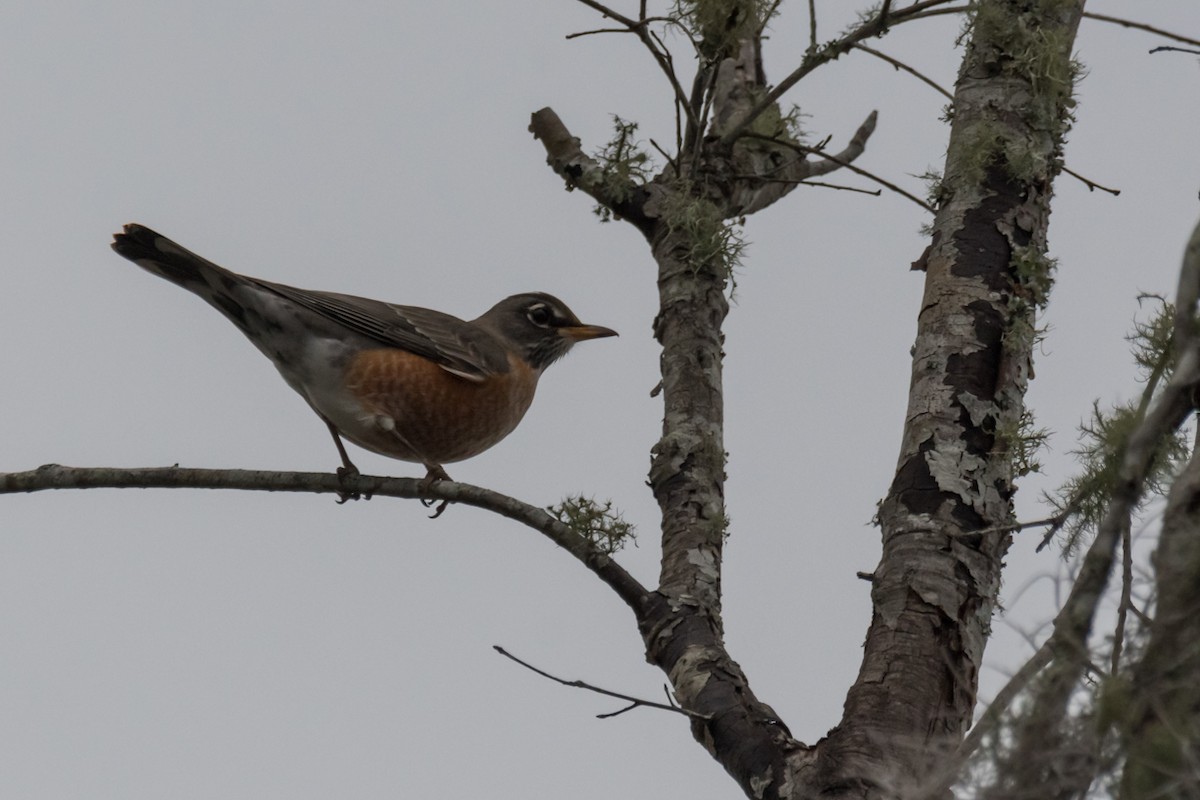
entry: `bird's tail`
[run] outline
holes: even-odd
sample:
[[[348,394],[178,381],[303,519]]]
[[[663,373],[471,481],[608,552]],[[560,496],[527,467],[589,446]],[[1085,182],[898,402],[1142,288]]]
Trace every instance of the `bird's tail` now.
[[[169,239],[142,225],[132,223],[124,226],[123,232],[114,235],[113,250],[146,270],[181,286],[212,302],[214,294],[224,294],[245,279],[187,250]]]

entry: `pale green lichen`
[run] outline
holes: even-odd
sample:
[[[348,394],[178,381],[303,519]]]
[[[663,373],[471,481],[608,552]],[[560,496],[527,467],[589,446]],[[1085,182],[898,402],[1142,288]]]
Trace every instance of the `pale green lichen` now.
[[[1046,495],[1046,501],[1066,520],[1062,527],[1065,532],[1064,551],[1071,554],[1085,534],[1096,529],[1103,518],[1120,474],[1121,463],[1129,437],[1140,426],[1151,403],[1173,372],[1176,358],[1174,343],[1174,306],[1158,297],[1160,308],[1145,321],[1135,321],[1133,332],[1127,337],[1146,386],[1140,398],[1103,409],[1094,401],[1090,420],[1080,426],[1080,444],[1073,453],[1080,461],[1080,472],[1071,478],[1053,495]],[[1140,508],[1153,497],[1164,495],[1190,454],[1191,446],[1187,432],[1181,429],[1172,432],[1158,442],[1146,474],[1142,495],[1136,506]]]
[[[653,161],[636,138],[638,124],[613,115],[614,137],[593,156],[600,165],[600,172],[593,180],[593,185],[610,204],[619,204],[630,200],[634,190],[646,183],[653,176]],[[594,207],[594,212],[604,223],[613,220],[613,212],[609,205],[599,204]]]
[[[605,555],[612,555],[621,550],[627,542],[636,542],[636,531],[633,525],[623,520],[621,512],[614,510],[612,500],[601,502],[579,495],[566,498],[558,504],[546,509],[557,519],[589,542],[594,550]]]
[[[735,270],[741,266],[744,253],[748,244],[742,233],[742,220],[725,220],[717,204],[695,195],[688,186],[682,186],[663,201],[661,210],[662,219],[671,234],[677,234],[686,242],[683,260],[695,271],[711,269],[728,280],[731,294],[736,290]]]

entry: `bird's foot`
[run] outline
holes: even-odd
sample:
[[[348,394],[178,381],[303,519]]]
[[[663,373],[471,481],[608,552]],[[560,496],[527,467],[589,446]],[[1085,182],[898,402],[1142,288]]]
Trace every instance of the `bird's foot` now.
[[[419,489],[421,493],[427,492],[436,482],[441,480],[450,481],[450,477],[440,465],[434,464],[427,464],[427,476],[420,482]],[[434,513],[430,515],[430,519],[436,519],[443,513],[451,501],[443,500],[438,503]],[[420,502],[427,508],[432,507],[437,501],[433,499],[420,498]]]
[[[367,500],[371,499],[371,494],[350,490],[340,490],[336,493],[338,497],[337,504],[343,504],[350,500]],[[353,479],[359,477],[360,473],[358,469],[351,463],[347,460],[346,466],[338,467],[336,471],[339,481],[344,483],[348,479]]]

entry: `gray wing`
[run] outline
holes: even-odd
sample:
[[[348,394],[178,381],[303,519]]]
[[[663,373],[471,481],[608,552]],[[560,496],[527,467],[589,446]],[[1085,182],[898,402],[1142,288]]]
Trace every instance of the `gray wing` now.
[[[305,290],[252,278],[246,278],[254,283],[272,291],[305,308],[385,346],[399,348],[427,358],[447,370],[468,379],[479,381],[490,375],[506,372],[510,368],[504,348],[491,335],[475,326],[451,315],[418,307],[395,305],[351,295]]]

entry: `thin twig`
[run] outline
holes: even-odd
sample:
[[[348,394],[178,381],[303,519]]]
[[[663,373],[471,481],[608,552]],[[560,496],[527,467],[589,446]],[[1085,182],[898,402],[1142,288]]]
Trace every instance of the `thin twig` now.
[[[1088,187],[1089,191],[1093,191],[1097,189],[1108,193],[1114,196],[1119,196],[1121,190],[1107,187],[1099,184],[1079,174],[1064,166],[1061,171],[1082,182]]]
[[[832,155],[821,149],[801,145],[776,138],[752,132],[746,132],[745,137],[764,140],[789,148],[801,153],[817,155],[838,166],[859,174],[912,201],[930,213],[937,211],[926,202],[896,185],[870,172],[853,165],[848,161]]]
[[[1044,519],[991,527],[979,530],[964,531],[961,535],[970,535],[975,536],[996,533],[1014,533],[1033,528],[1047,526],[1061,526],[1065,521],[1068,515],[1064,512]]]
[[[885,30],[880,27],[881,20],[879,16],[875,16],[841,37],[806,53],[798,67],[781,81],[756,104],[721,137],[720,144],[726,148],[743,135],[747,135],[750,126],[761,113],[778,102],[781,96],[813,70],[845,53],[857,42],[883,34]],[[887,22],[890,27],[915,18],[918,14],[946,3],[951,0],[921,0],[906,7],[890,12]]]
[[[649,22],[662,18],[644,16],[638,20],[631,19],[595,0],[578,0],[578,1],[623,25],[643,42],[670,83],[677,103],[683,106],[690,118],[691,114],[686,95],[675,74],[670,53],[665,47],[660,48],[655,42],[655,38],[649,30]],[[641,13],[645,13],[645,4],[641,4]]]
[[[806,185],[865,194],[878,197],[882,195],[882,189],[870,190],[862,188],[836,184],[826,182],[809,180],[796,181],[797,185]]]
[[[806,179],[792,179],[771,177],[749,174],[735,174],[730,177],[751,182],[756,181],[785,184],[799,186],[811,186],[860,193],[878,197],[882,195],[882,190],[868,190],[863,188]]]
[[[857,42],[852,47],[872,55],[890,64],[896,69],[908,73],[932,88],[951,101],[954,99],[953,94],[944,87],[909,65],[882,52]],[[1090,191],[1100,190],[1115,196],[1119,196],[1121,190],[1107,187],[1087,178],[1064,166],[1062,171],[1086,185]]]
[[[967,5],[936,8],[922,11],[915,13],[908,17],[905,21],[913,21],[938,16],[966,13],[975,9],[974,4],[965,4]]]
[[[579,0],[577,1],[595,10],[632,30],[637,27],[637,22],[621,14],[594,0]]]
[[[1132,571],[1132,544],[1130,531],[1126,530],[1123,534],[1121,543],[1122,547],[1122,577],[1121,592],[1111,654],[1111,675],[1115,677],[1118,673],[1123,649],[1128,612],[1132,605],[1131,595],[1133,578]]]
[[[1083,18],[1106,22],[1155,34],[1172,40],[1194,45],[1200,45],[1200,40],[1195,39],[1177,34],[1146,24],[1127,19],[1107,15],[1084,11]]]
[[[931,79],[909,65],[870,47],[857,43],[851,47],[870,54],[890,64],[898,70],[904,71],[914,76],[949,99],[953,101],[953,94]]]
[[[1195,50],[1188,48],[1184,48],[1172,46],[1160,46],[1151,49],[1147,52],[1150,54],[1167,51],[1174,52],[1182,52],[1184,53],[1200,55],[1200,50]]]
[[[886,31],[888,26],[888,16],[892,2],[892,0],[883,0],[878,16],[878,25],[881,31]]]
[[[567,34],[564,38],[568,40],[596,34],[611,33],[629,33],[633,31],[628,27],[620,28],[603,28]],[[645,25],[653,22],[674,23],[673,19],[669,17],[642,17],[634,24],[639,25]]]
[[[782,4],[783,0],[773,0],[770,6],[763,15],[761,19],[761,23],[756,31],[756,37],[762,39],[766,28],[770,21],[776,14],[780,5]]]
[[[565,40],[571,40],[588,36],[611,33],[626,34],[630,32],[628,28],[601,28],[577,32],[565,35]]]
[[[815,52],[817,49],[817,26],[815,0],[809,0],[808,4],[809,8],[809,19],[810,41],[809,52]]]
[[[673,158],[652,138],[649,141],[651,145],[667,162],[673,166],[676,166]]]
[[[710,716],[693,713],[674,704],[665,704],[643,699],[597,687],[580,680],[566,680],[553,675],[515,656],[499,645],[494,645],[493,649],[503,656],[547,679],[568,687],[588,690],[606,696],[626,701],[632,704],[618,711],[596,715],[601,719],[614,717],[640,706],[678,713],[690,717],[709,720]]]

